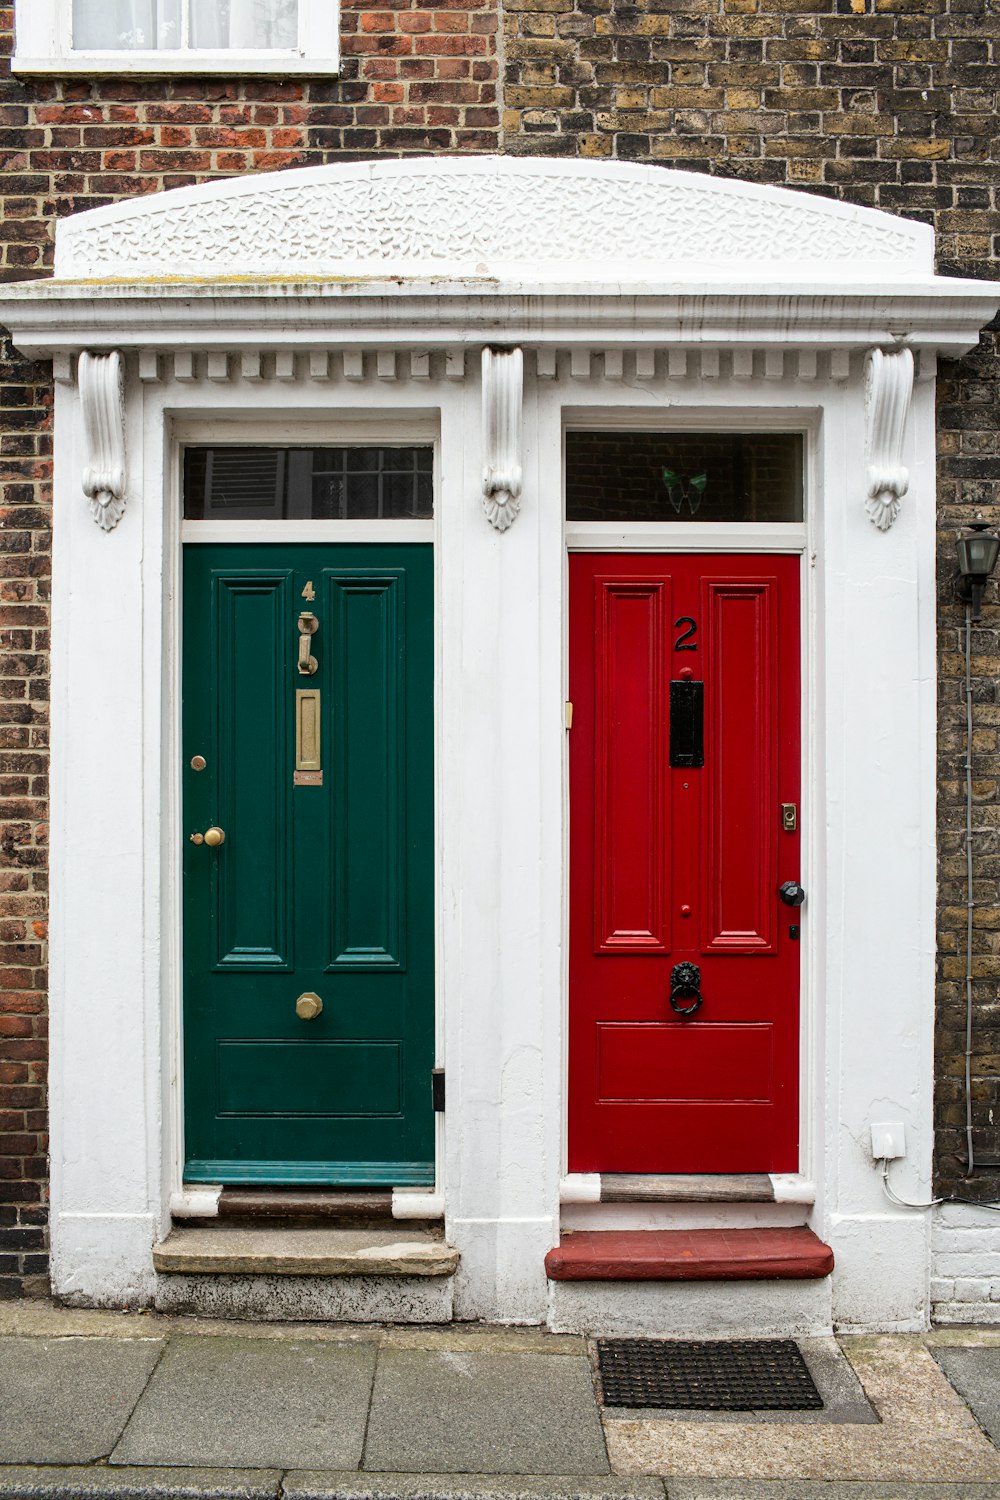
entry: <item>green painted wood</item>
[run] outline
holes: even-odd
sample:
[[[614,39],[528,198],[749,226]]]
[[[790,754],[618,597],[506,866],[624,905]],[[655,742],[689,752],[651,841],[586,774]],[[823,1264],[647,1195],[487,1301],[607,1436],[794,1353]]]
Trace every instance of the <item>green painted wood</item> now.
[[[321,546],[229,544],[186,548],[184,567],[184,1030],[186,1181],[401,1185],[433,1182],[434,944],[433,881],[433,570],[430,546]],[[322,785],[295,785],[295,692],[304,686],[321,691]],[[298,614],[308,608],[321,622],[310,647],[320,666],[312,678],[297,673]],[[298,1019],[294,1000],[307,990],[322,996],[324,1012],[311,1022]],[[190,844],[188,835],[216,823],[227,833],[221,848]],[[194,755],[206,757],[205,771],[190,769]],[[308,580],[316,591],[311,602],[301,596]]]

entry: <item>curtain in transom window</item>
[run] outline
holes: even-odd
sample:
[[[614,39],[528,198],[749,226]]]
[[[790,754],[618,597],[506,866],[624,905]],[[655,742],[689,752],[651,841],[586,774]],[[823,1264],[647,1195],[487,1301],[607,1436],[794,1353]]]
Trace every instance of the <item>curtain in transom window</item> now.
[[[183,6],[189,3],[187,44],[193,48],[218,50],[295,48],[298,40],[298,0],[73,0],[74,47],[83,50],[144,50],[177,49],[184,45]]]

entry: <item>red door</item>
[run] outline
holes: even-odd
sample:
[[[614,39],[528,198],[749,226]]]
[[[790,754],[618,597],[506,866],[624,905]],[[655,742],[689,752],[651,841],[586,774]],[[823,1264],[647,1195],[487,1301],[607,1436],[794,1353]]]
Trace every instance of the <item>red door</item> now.
[[[569,1166],[572,1171],[649,1173],[797,1171],[800,910],[779,898],[779,885],[799,881],[800,719],[799,558],[782,556],[572,554],[570,560],[571,833]]]

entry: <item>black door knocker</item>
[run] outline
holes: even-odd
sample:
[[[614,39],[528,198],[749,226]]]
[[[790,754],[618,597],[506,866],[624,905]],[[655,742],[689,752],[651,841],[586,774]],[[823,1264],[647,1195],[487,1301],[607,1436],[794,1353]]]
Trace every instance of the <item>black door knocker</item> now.
[[[671,972],[671,982],[670,1003],[674,1011],[680,1015],[687,1016],[694,1014],[704,1002],[700,990],[701,977],[699,966],[689,962],[675,964]],[[694,996],[690,1005],[680,1005],[678,997]]]

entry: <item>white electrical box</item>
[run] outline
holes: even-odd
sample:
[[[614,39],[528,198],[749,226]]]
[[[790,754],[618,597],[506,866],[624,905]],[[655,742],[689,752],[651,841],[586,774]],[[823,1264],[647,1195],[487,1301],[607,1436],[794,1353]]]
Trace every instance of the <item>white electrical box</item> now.
[[[871,1126],[871,1152],[876,1161],[901,1157],[905,1155],[905,1132],[903,1122],[898,1121],[874,1123]]]

